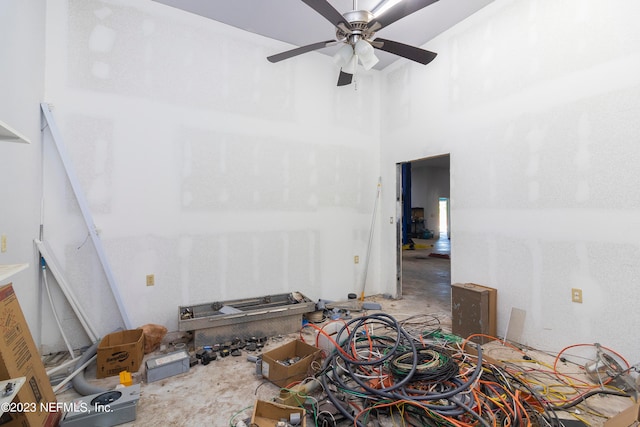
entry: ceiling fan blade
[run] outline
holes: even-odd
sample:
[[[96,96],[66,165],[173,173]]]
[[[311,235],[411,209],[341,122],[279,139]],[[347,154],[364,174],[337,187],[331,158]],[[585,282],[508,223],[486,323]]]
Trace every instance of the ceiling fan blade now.
[[[267,57],[267,60],[274,63],[296,56],[305,53],[320,49],[331,45],[337,43],[335,40],[326,40],[328,41],[319,42],[297,48]]]
[[[367,28],[375,32],[399,20],[439,0],[405,0],[398,3],[368,23]]]
[[[337,86],[344,86],[348,85],[352,83],[353,75],[354,74],[345,73],[341,68],[337,84]]]
[[[301,0],[306,4],[312,8],[335,26],[340,28],[345,32],[349,33],[352,31],[352,27],[350,23],[343,17],[341,13],[336,10],[327,0]]]
[[[425,65],[431,62],[437,55],[437,53],[401,43],[385,39],[377,38],[370,44],[375,48],[394,54]]]

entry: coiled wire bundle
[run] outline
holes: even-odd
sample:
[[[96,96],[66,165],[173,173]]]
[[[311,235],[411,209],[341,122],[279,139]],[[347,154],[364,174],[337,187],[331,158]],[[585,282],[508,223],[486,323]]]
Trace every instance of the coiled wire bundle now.
[[[414,381],[433,382],[442,382],[450,380],[459,373],[459,366],[450,356],[434,348],[428,347],[424,347],[416,349],[417,355],[416,369],[413,377]],[[395,378],[403,378],[407,376],[411,370],[413,363],[413,353],[406,351],[397,354],[391,359],[388,366],[390,371]]]

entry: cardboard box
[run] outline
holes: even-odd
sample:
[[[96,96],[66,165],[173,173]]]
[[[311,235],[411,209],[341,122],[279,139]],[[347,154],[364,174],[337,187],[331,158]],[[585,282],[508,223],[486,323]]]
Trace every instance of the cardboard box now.
[[[420,207],[412,207],[411,210],[411,217],[413,220],[420,219],[424,219],[424,208]]]
[[[306,427],[305,409],[298,407],[284,405],[272,402],[258,400],[255,405],[251,420],[251,425],[258,427],[272,427],[282,420],[291,421],[291,415],[295,413],[294,418],[298,419],[299,423],[294,425]]]
[[[462,338],[466,338],[474,334],[484,334],[492,337],[496,337],[497,331],[496,310],[497,298],[497,290],[493,288],[471,283],[456,283],[451,285],[452,289],[452,332]],[[491,338],[477,337],[472,341],[483,344],[492,340]]]
[[[262,354],[262,375],[273,383],[281,387],[285,387],[294,382],[303,380],[313,374],[312,361],[320,361],[322,354],[321,350],[314,346],[307,344],[300,340],[296,340]],[[295,360],[299,358],[295,363],[288,363],[288,361]],[[284,361],[288,364],[280,363]]]
[[[7,426],[33,427],[38,426],[57,426],[61,414],[57,412],[56,399],[44,366],[23,314],[12,285],[8,284],[0,288],[0,380],[5,380],[23,377],[27,378],[18,392],[12,404],[17,407],[21,406],[29,409],[21,412],[5,412],[0,419],[0,424]]]
[[[606,421],[603,426],[606,427],[625,427],[636,426],[640,420],[640,403],[635,403],[626,409],[617,414]]]
[[[107,335],[102,339],[97,349],[97,365],[96,378],[102,378],[118,375],[122,371],[137,372],[141,366],[144,355],[144,335],[142,329],[134,329],[115,332]]]

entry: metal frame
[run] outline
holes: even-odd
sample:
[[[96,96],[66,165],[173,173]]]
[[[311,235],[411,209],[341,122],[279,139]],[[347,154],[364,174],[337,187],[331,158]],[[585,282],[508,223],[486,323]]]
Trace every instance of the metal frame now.
[[[403,191],[402,178],[403,174],[402,172],[403,168],[402,163],[397,163],[396,166],[396,296],[395,294],[396,299],[402,299],[402,257],[403,235],[403,207],[402,209],[403,201]]]
[[[41,256],[45,259],[48,269],[53,275],[71,307],[87,334],[91,342],[95,343],[100,337],[90,322],[88,316],[79,304],[75,296],[61,272],[56,260],[55,260],[48,247],[43,241],[36,239],[34,242],[39,251]],[[52,306],[52,311],[56,308]],[[45,270],[42,274],[46,274]]]
[[[99,259],[117,305],[125,327],[131,329],[132,325],[120,295],[119,287],[113,275],[105,252],[101,241],[97,233],[95,225],[86,199],[78,180],[74,169],[63,142],[62,137],[48,104],[41,102],[41,109],[58,152],[80,208],[83,217]]]

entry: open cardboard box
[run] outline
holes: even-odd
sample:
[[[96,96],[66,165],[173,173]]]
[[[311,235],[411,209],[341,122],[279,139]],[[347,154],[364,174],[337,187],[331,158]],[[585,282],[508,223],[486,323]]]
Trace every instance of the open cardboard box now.
[[[125,330],[112,333],[103,337],[97,349],[97,366],[96,377],[99,379],[119,375],[121,371],[137,372],[141,366],[144,355],[144,336],[142,328],[141,329]]]
[[[274,427],[279,421],[284,420],[290,423],[292,414],[300,420],[298,426],[306,427],[305,409],[298,407],[284,405],[273,402],[257,400],[255,405],[253,414],[251,420],[251,425],[258,427]]]
[[[306,343],[300,340],[295,340],[262,354],[262,375],[271,382],[281,387],[286,387],[293,383],[304,379],[313,373],[312,362],[321,360],[322,354],[321,349]],[[287,366],[281,363],[281,361],[294,359],[300,357],[298,361]]]

